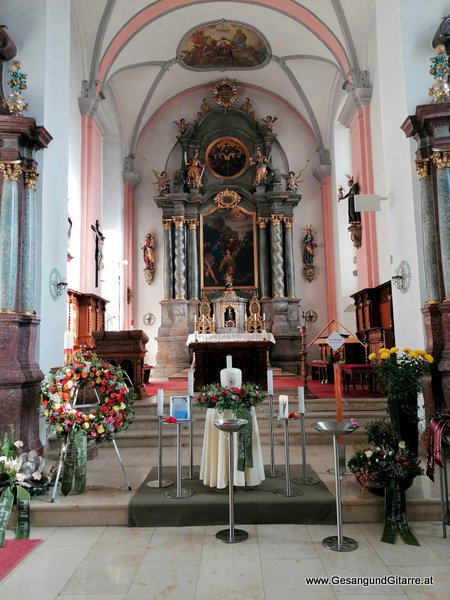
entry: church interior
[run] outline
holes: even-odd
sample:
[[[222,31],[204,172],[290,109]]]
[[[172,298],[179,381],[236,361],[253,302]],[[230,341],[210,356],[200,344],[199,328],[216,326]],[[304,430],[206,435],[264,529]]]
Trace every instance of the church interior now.
[[[448,0],[276,0],[131,0],[2,0],[0,39],[0,435],[9,431],[55,475],[57,484],[31,499],[31,537],[42,540],[12,571],[0,577],[0,597],[26,592],[31,598],[211,599],[227,596],[238,599],[316,598],[445,598],[449,583],[447,456],[450,443],[450,89],[449,85],[450,7]],[[366,424],[389,417],[421,471],[404,494],[411,533],[403,508],[394,519],[400,537],[386,544],[388,487],[379,495],[364,492],[346,464],[351,455],[368,442]],[[421,366],[414,400],[415,440],[410,443],[393,415],[392,398],[401,398],[402,379],[392,387],[374,364],[401,352]],[[75,440],[77,424],[62,417],[55,391],[61,379],[69,413],[84,396],[79,418],[83,441]],[[111,384],[110,425],[99,425],[100,397]],[[232,411],[228,391],[237,389],[248,401],[247,412]],[[84,489],[66,459],[76,445],[74,464],[84,455]],[[80,391],[91,366],[96,408]],[[64,491],[66,469],[78,490]],[[15,541],[15,526],[6,529],[6,544]],[[229,522],[224,545],[216,530]],[[307,577],[330,578],[328,583],[307,583]],[[364,574],[375,582],[351,582]]]

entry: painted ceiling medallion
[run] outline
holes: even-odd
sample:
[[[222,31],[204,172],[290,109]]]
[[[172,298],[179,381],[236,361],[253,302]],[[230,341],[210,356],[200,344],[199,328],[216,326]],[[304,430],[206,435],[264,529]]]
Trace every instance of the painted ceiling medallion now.
[[[198,70],[227,69],[231,68],[240,69],[257,68],[269,61],[271,54],[269,45],[260,32],[245,24],[234,21],[223,20],[208,23],[198,26],[188,32],[179,45],[177,55],[180,64],[186,68]]]

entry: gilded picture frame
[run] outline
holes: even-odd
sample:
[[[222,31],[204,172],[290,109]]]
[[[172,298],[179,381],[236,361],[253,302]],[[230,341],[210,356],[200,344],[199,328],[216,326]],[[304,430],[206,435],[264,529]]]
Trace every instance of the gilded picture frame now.
[[[205,154],[205,161],[209,172],[221,179],[234,179],[238,177],[248,169],[250,165],[250,156],[247,148],[244,143],[237,138],[230,136],[223,136],[217,138],[208,145]]]
[[[235,206],[231,208],[214,207],[211,211],[200,215],[200,252],[201,290],[216,290],[225,288],[225,284],[230,277],[234,288],[243,289],[258,289],[257,240],[256,213],[247,210],[240,206]]]

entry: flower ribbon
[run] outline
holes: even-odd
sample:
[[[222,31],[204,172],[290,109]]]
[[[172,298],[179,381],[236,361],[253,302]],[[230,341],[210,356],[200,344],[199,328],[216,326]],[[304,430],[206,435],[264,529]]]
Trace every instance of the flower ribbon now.
[[[394,544],[396,539],[397,533],[399,533],[405,544],[419,546],[419,543],[410,529],[407,521],[406,510],[405,485],[397,478],[393,478],[387,484],[385,490],[385,506],[384,529],[382,537],[383,542]]]
[[[251,411],[247,411],[246,415],[241,416],[249,422],[239,431],[238,460],[237,469],[240,471],[244,471],[246,467],[251,468],[253,467],[252,440],[253,435],[252,416]]]
[[[17,500],[17,512],[16,539],[25,539],[29,538],[30,528],[30,496],[29,491],[20,485],[13,484],[9,486],[4,490],[0,500],[0,547],[4,546],[6,528],[10,517],[15,496]]]
[[[67,441],[64,456],[64,464],[61,487],[61,491],[64,496],[69,494],[73,487],[79,493],[84,492],[86,485],[87,438],[87,434],[82,430],[76,430],[72,428],[67,435]]]

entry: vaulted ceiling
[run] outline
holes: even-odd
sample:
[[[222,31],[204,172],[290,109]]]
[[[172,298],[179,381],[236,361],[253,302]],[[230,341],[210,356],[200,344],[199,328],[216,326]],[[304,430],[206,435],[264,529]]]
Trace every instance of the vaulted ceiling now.
[[[367,61],[367,44],[370,37],[373,0],[306,0],[299,2],[288,0],[205,1],[201,0],[158,0],[151,2],[139,0],[77,0],[72,3],[73,16],[81,47],[83,78],[109,102],[113,102],[117,112],[122,140],[127,153],[133,153],[140,136],[147,123],[168,103],[179,102],[192,90],[211,89],[211,83],[223,78],[244,82],[247,87],[272,97],[282,98],[287,106],[298,113],[308,123],[320,153],[328,148],[337,108],[346,94],[343,85],[361,84]],[[208,23],[222,21],[225,31],[229,22],[237,22],[254,30],[267,42],[267,60],[256,67],[243,69],[231,66],[191,70],[182,65],[180,45],[190,32],[207,27]]]

